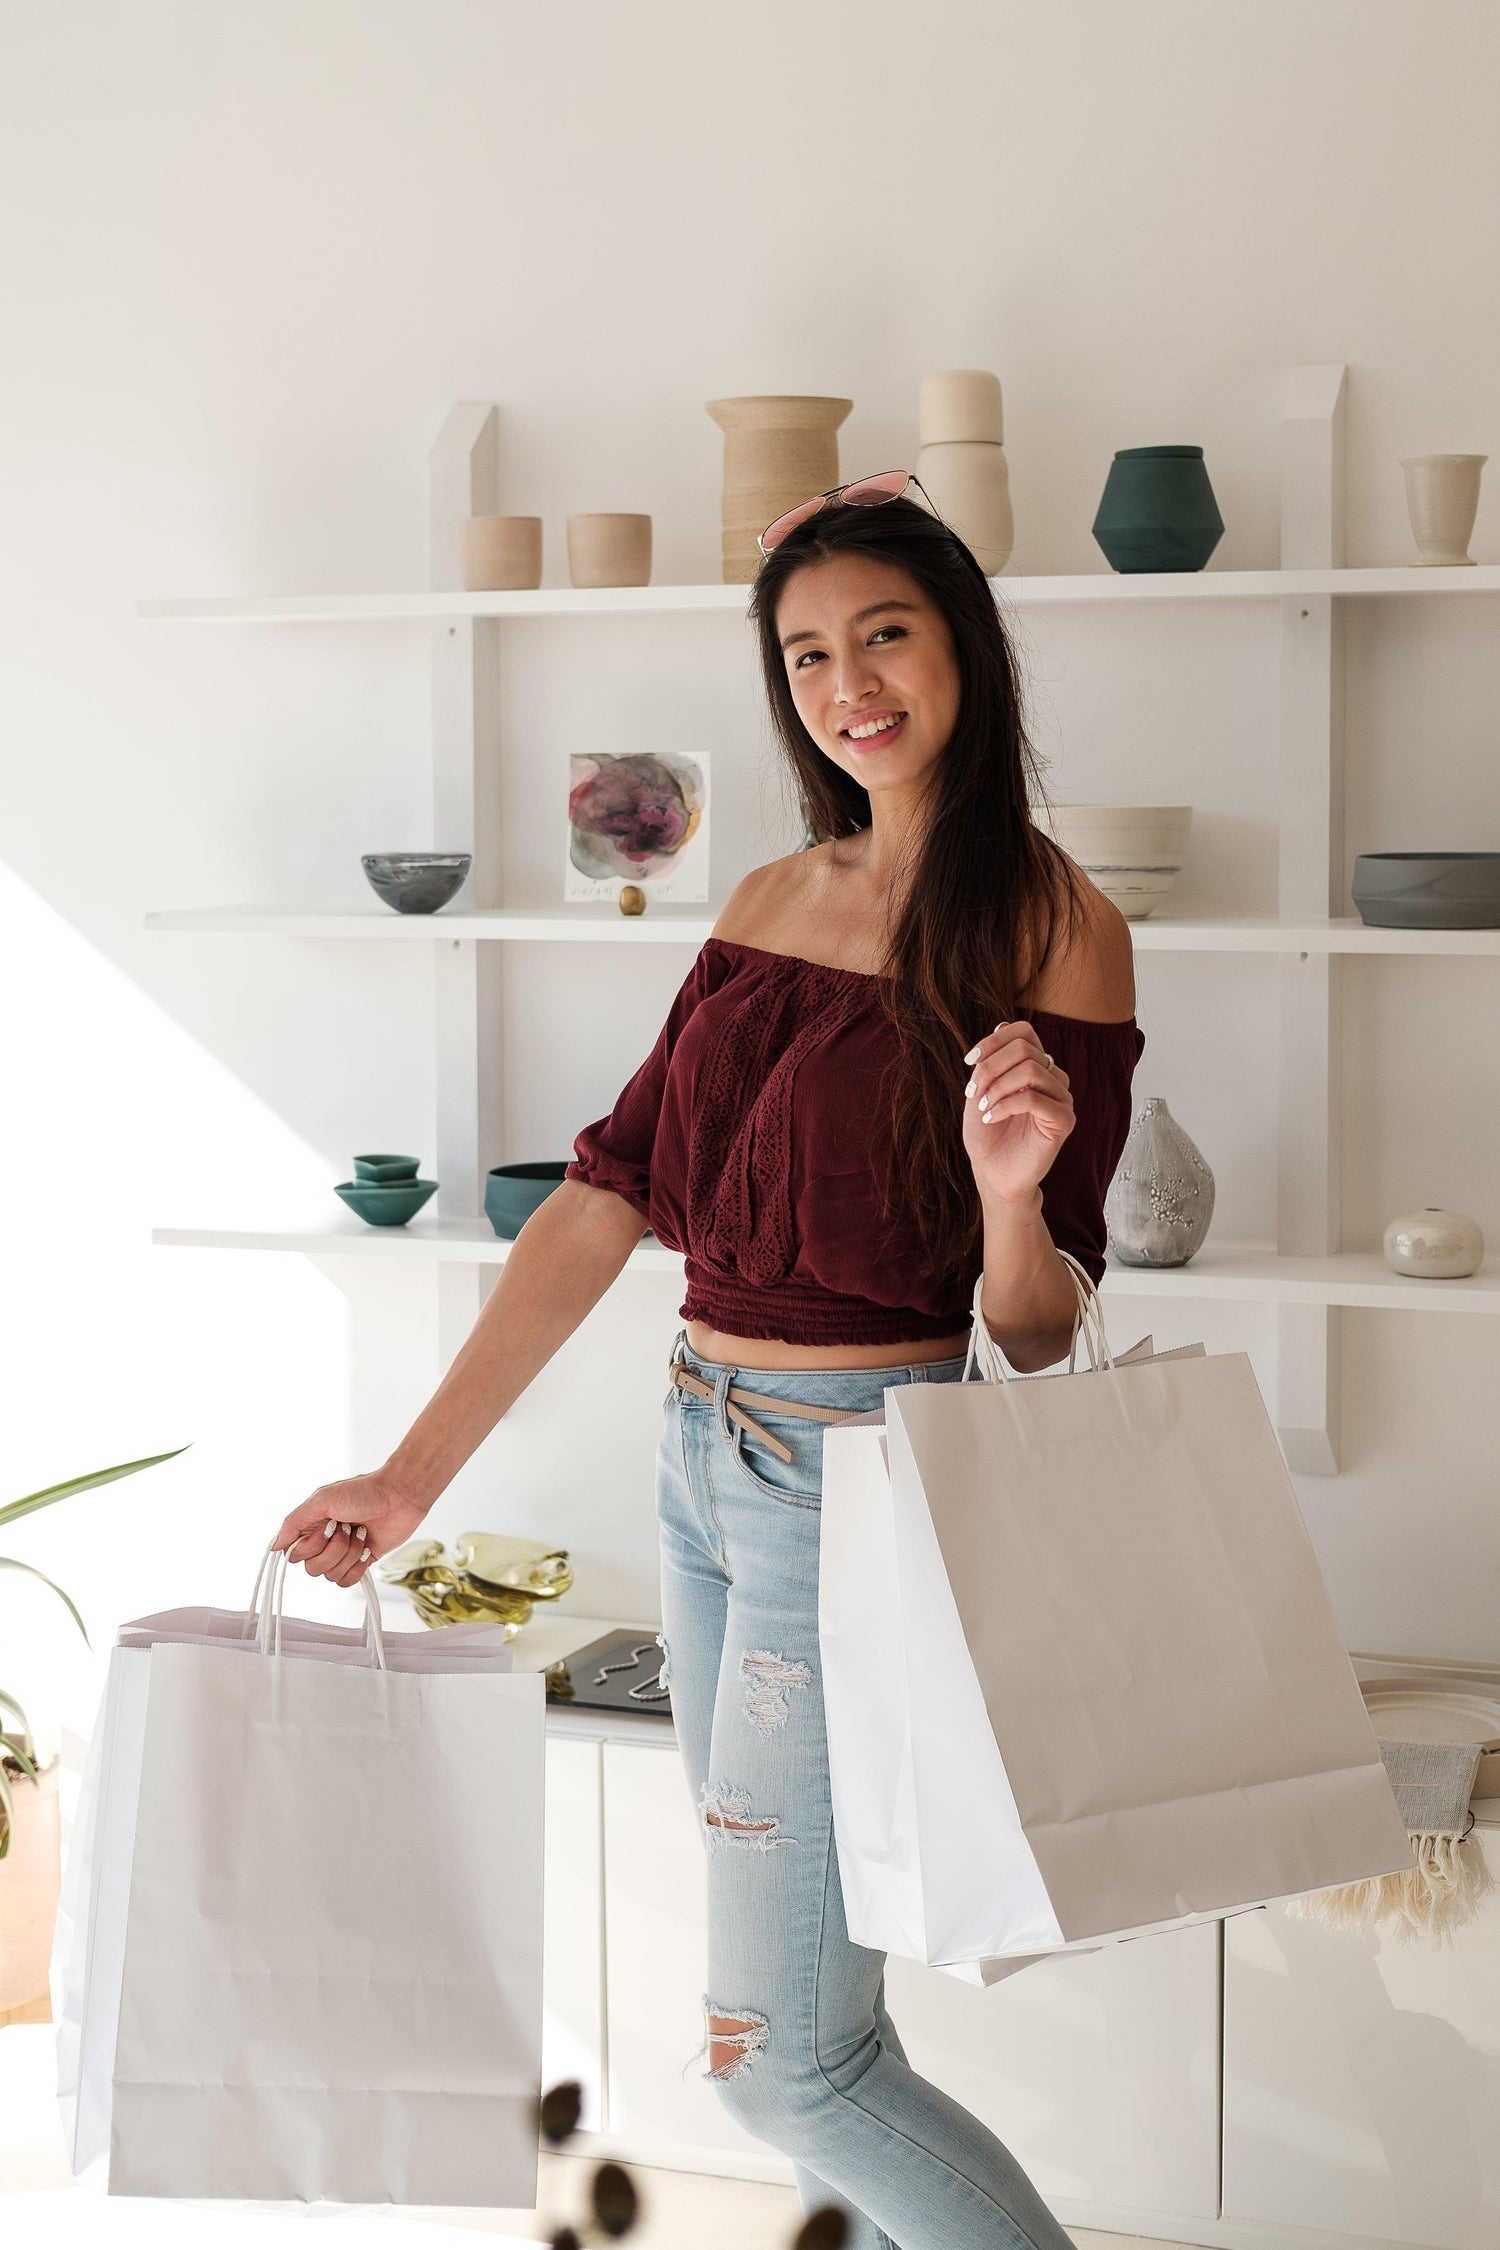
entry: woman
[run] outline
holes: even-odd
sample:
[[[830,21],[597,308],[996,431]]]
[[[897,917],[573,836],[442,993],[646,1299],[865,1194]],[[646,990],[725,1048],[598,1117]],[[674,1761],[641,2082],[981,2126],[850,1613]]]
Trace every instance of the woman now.
[[[580,1134],[566,1180],[523,1229],[467,1344],[384,1469],[326,1487],[288,1517],[276,1544],[341,1586],[411,1534],[451,1477],[613,1281],[646,1226],[686,1254],[687,1284],[657,1465],[664,1629],[679,1742],[705,1825],[709,1870],[708,2072],[743,2125],[794,2158],[805,2203],[844,2205],[856,2250],[1067,2250],[1068,2239],[1011,2155],[983,2125],[910,2070],[883,2004],[883,1957],[848,1940],[835,1856],[818,1665],[817,1590],[821,1427],[878,1406],[887,1385],[960,1379],[980,1270],[983,1319],[1015,1370],[1036,1371],[1068,1351],[1076,1301],[1062,1246],[1098,1278],[1104,1269],[1102,1199],[1128,1129],[1130,1079],[1139,1051],[1128,926],[1031,822],[1035,777],[1012,652],[989,586],[969,550],[893,476],[809,503],[769,529],[751,603],[771,708],[813,841],[738,884],[677,997],[654,1050],[607,1117]]]

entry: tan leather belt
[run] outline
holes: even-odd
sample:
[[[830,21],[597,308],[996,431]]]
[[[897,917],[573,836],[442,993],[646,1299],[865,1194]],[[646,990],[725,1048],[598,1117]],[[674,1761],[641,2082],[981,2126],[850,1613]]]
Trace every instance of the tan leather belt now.
[[[789,1463],[795,1458],[790,1448],[766,1430],[745,1410],[747,1406],[812,1421],[835,1423],[851,1418],[860,1410],[831,1408],[753,1392],[731,1384],[725,1394],[726,1411],[730,1419],[784,1462]],[[698,1375],[679,1360],[671,1363],[671,1379],[675,1386],[702,1400],[713,1401],[717,1387]]]

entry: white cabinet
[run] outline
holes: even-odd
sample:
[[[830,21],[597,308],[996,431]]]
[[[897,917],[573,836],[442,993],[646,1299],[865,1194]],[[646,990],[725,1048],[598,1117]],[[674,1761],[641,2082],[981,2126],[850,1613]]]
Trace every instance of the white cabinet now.
[[[1495,2250],[1500,2243],[1500,1894],[1497,1888],[1447,1947],[1327,1930],[1272,1908],[1225,1925],[1224,2218],[1290,2228],[1309,2241],[1318,2229],[1365,2244],[1420,2244],[1438,2250]],[[1472,1834],[1500,1882],[1500,1827],[1480,1826]]]
[[[1023,1969],[986,1992],[909,1961],[891,1959],[887,1969],[887,2002],[913,2067],[961,2102],[1006,2144],[1046,2200],[1069,2221],[1086,2205],[1090,2227],[1159,2214],[1180,2222],[1218,2215],[1219,2035],[1219,1927],[1209,1924]]]
[[[604,1989],[601,1779],[601,1746],[597,1741],[569,1738],[549,1730],[546,1757],[542,2086],[575,2079],[583,2088],[582,2128],[594,2132],[603,2130]]]
[[[705,1854],[695,1813],[676,1748],[609,1742],[603,1746],[606,1973],[608,2032],[608,2118],[611,2137],[664,2142],[678,2155],[695,2148],[702,2152],[704,2170],[721,2169],[721,2152],[755,2162],[738,2166],[763,2177],[791,2180],[790,2166],[733,2122],[706,2077],[706,1895]]]

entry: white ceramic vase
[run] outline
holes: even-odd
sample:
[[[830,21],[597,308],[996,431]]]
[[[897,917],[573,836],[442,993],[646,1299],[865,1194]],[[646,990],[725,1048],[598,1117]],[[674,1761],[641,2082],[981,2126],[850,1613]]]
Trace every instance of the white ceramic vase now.
[[[1169,1267],[1185,1265],[1201,1247],[1207,1235],[1216,1197],[1213,1173],[1191,1139],[1172,1117],[1165,1100],[1152,1096],[1139,1106],[1104,1204],[1109,1246],[1121,1262],[1130,1266]]]
[[[1003,402],[999,379],[986,370],[960,369],[935,372],[923,378],[919,394],[916,475],[936,510],[973,552],[987,576],[995,576],[1009,560],[1014,544],[1014,527],[1003,441]]]
[[[1384,1229],[1383,1252],[1386,1262],[1396,1273],[1435,1279],[1464,1277],[1476,1271],[1484,1258],[1484,1238],[1478,1223],[1463,1215],[1432,1206],[1394,1219]]]
[[[1477,511],[1481,473],[1488,456],[1463,454],[1438,454],[1402,458],[1408,510],[1418,549],[1417,567],[1474,567],[1467,550]]]
[[[800,502],[835,488],[839,482],[837,430],[852,409],[853,400],[811,395],[764,395],[707,401],[707,412],[725,433],[722,510],[723,582],[751,583],[762,561],[756,539],[771,521]]]

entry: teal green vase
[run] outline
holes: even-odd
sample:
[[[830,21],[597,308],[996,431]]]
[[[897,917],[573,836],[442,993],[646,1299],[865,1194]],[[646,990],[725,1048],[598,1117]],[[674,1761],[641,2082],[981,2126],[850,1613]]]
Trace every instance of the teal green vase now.
[[[1092,530],[1113,569],[1122,573],[1201,571],[1223,535],[1224,526],[1199,446],[1169,445],[1123,449],[1115,453]]]

